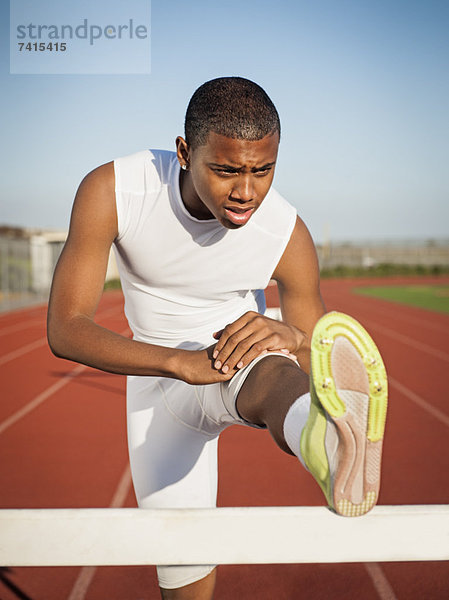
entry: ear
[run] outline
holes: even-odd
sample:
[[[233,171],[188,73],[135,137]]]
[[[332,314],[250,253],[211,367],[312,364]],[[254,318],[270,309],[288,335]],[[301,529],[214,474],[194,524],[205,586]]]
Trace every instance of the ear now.
[[[190,161],[190,151],[189,146],[185,140],[185,139],[180,136],[179,135],[176,139],[177,157],[179,162],[182,168],[184,165],[188,168]]]

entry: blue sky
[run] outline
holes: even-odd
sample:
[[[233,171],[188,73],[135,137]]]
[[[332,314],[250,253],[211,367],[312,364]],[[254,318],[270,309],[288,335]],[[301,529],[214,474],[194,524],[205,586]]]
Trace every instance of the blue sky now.
[[[359,0],[276,1],[272,2],[153,0],[151,7],[151,75],[9,75],[9,5],[3,1],[0,10],[0,116],[1,138],[0,223],[53,228],[67,228],[73,198],[80,180],[91,169],[114,158],[146,148],[174,148],[174,138],[182,132],[185,107],[193,91],[206,80],[223,75],[240,75],[254,80],[264,87],[279,109],[283,134],[274,186],[297,208],[318,243],[328,234],[334,240],[391,239],[449,237],[449,3],[445,1]]]

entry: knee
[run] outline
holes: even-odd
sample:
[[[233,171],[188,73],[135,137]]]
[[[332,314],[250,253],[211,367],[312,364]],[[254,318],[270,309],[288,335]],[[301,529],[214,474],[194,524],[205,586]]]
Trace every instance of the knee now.
[[[292,360],[279,355],[267,356],[267,357],[255,364],[238,395],[237,402],[237,409],[240,415],[249,422],[259,425],[265,425],[280,448],[291,453],[285,441],[283,433],[283,424],[287,413],[294,400],[309,390],[309,379],[307,374]]]
[[[266,357],[255,365],[249,374],[237,398],[237,408],[239,412],[245,419],[258,424],[263,424],[262,416],[266,413],[266,406],[273,405],[273,399],[297,397],[302,389],[308,386],[308,376],[293,360],[278,355]]]
[[[268,356],[263,360],[259,361],[249,375],[253,375],[259,382],[263,383],[263,389],[269,389],[273,387],[279,389],[279,385],[284,385],[295,382],[307,376],[295,362],[289,358],[278,355]]]

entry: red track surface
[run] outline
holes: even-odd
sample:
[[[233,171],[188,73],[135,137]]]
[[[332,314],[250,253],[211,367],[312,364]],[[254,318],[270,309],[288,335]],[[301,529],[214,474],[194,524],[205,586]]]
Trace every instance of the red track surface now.
[[[0,315],[0,372],[2,391],[0,407],[0,508],[19,508],[136,506],[128,475],[125,429],[124,377],[107,374],[53,358],[45,342],[45,306]],[[449,316],[353,294],[352,287],[371,283],[367,280],[324,281],[321,285],[327,308],[346,311],[361,321],[374,337],[385,359],[390,379],[390,401],[385,446],[381,504],[418,504],[449,503],[449,412],[445,382],[449,366],[449,350],[446,342],[449,331]],[[275,600],[308,598],[320,599],[445,600],[449,597],[449,563],[422,563],[220,566],[215,600],[242,599]],[[241,427],[231,427],[220,438],[220,506],[273,505],[323,505],[323,500],[317,485],[295,459],[282,454],[265,433]],[[149,600],[159,598],[154,567],[96,568],[17,568],[0,572],[0,600],[30,599],[35,600]],[[96,318],[99,323],[118,332],[126,331],[121,293],[111,292],[104,295]],[[268,305],[277,306],[276,289],[267,289]],[[406,280],[390,279],[392,285]]]

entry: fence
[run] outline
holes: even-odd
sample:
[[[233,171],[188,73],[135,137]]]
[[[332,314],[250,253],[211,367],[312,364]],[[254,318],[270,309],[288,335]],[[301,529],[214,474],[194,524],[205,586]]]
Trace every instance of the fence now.
[[[0,310],[5,311],[39,302],[47,301],[51,285],[54,270],[67,236],[67,232],[34,232],[30,230],[3,227],[4,232],[0,231]],[[106,280],[117,278],[118,273],[113,253],[111,251],[106,276]]]
[[[421,243],[389,242],[325,244],[317,248],[321,268],[332,268],[340,266],[351,267],[363,267],[367,268],[382,264],[389,264],[430,267],[437,266],[449,267],[449,241],[430,241]]]
[[[37,302],[42,302],[47,300],[54,268],[64,243],[63,239],[49,240],[40,235],[13,237],[15,236],[0,234],[0,308],[4,311]]]

